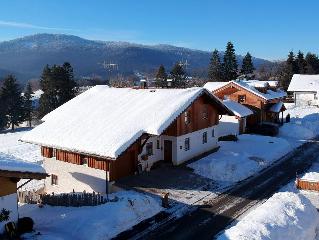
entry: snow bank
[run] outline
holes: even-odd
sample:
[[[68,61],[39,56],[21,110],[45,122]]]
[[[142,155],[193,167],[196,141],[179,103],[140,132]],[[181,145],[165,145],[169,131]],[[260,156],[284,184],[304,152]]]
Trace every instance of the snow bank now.
[[[103,239],[109,239],[130,228],[145,219],[151,217],[162,210],[159,204],[155,199],[143,194],[131,191],[127,191],[114,194],[111,195],[111,199],[115,194],[120,200],[116,202],[110,202],[103,205],[91,207],[81,207],[77,208],[73,207],[55,207],[45,206],[44,208],[40,208],[35,205],[30,205],[26,204],[19,207],[20,217],[24,217],[27,216],[32,217],[35,222],[35,230],[41,232],[41,238],[46,239],[60,239],[69,240],[76,239],[81,240],[92,239],[96,240]]]
[[[293,138],[301,140],[306,140],[314,138],[315,136],[314,132],[307,128],[302,125],[291,123],[285,123],[279,130],[279,136],[282,137],[289,138]]]
[[[264,136],[243,134],[238,136],[239,140],[236,142],[220,142],[220,147],[219,151],[188,165],[190,167],[194,169],[195,173],[200,175],[217,181],[226,182],[227,185],[244,179],[252,175],[263,168],[292,150],[290,144],[284,139]]]
[[[310,240],[315,239],[316,233],[316,229],[319,223],[319,215],[316,209],[307,198],[299,194],[287,192],[282,192],[274,195],[263,204],[248,214],[240,221],[236,225],[225,231],[226,232],[217,239],[222,240],[228,239],[231,240],[245,240],[250,239],[261,240],[265,239],[280,240],[284,239],[295,240]]]
[[[319,135],[319,108],[314,106],[296,106],[293,104],[285,104],[287,109],[285,112],[286,116],[289,113],[291,117],[291,123],[286,123],[280,128],[278,136],[285,138],[293,142],[294,141],[299,145],[303,143],[303,140],[308,140],[313,138]]]

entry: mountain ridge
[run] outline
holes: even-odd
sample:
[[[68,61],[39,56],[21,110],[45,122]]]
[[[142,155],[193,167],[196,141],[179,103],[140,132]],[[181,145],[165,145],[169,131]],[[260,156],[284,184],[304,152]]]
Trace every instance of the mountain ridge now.
[[[24,82],[31,78],[39,78],[44,65],[61,64],[66,61],[70,62],[74,69],[76,77],[97,75],[107,79],[111,73],[110,69],[103,68],[103,62],[114,63],[118,65],[116,72],[124,75],[128,75],[134,72],[153,73],[161,63],[169,70],[177,61],[186,61],[190,64],[187,69],[190,74],[200,70],[205,75],[211,54],[210,52],[201,50],[193,49],[166,44],[149,45],[118,41],[112,41],[90,40],[73,35],[42,33],[0,42],[0,69],[20,73],[20,81]],[[260,65],[272,63],[270,61],[259,58],[252,58],[257,69]],[[238,62],[241,63],[243,56],[237,55]]]

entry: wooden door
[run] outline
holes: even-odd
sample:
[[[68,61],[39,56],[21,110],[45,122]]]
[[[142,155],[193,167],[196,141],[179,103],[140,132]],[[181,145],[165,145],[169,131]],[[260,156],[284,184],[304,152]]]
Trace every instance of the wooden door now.
[[[168,140],[164,140],[164,161],[172,162],[172,141]]]

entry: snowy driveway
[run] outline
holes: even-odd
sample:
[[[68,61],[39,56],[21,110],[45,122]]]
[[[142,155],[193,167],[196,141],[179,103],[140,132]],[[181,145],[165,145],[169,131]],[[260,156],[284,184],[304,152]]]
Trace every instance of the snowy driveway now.
[[[128,177],[121,180],[117,181],[116,185],[125,188],[131,188],[161,197],[164,193],[169,193],[169,199],[175,204],[183,203],[182,204],[192,205],[196,203],[209,195],[215,194],[211,191],[218,188],[214,181],[196,174],[189,168],[185,166],[178,166],[176,167],[169,164],[162,164],[162,165],[148,172],[145,172],[139,175]]]

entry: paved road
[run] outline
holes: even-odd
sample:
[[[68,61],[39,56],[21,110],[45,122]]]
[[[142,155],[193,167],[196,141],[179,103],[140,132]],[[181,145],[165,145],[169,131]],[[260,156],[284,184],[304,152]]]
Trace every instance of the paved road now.
[[[301,172],[309,168],[314,160],[316,160],[319,152],[319,143],[315,142],[307,143],[290,157],[268,168],[257,176],[246,181],[234,189],[211,200],[205,205],[200,207],[191,213],[179,219],[164,225],[150,232],[145,236],[139,236],[138,239],[212,239],[247,210],[258,203],[268,198],[282,186],[295,178],[297,172]]]

